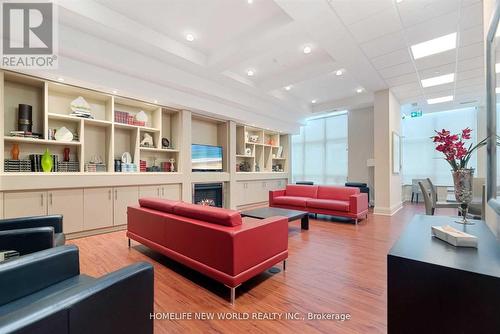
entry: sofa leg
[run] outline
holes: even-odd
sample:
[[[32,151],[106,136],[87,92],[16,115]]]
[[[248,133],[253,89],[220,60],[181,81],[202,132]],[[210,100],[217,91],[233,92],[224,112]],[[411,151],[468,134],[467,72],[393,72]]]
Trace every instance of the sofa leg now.
[[[283,271],[286,272],[286,260],[287,259],[283,260]]]
[[[131,240],[132,239],[128,238],[128,248],[132,247],[131,246]]]
[[[234,305],[236,293],[236,288],[240,286],[241,285],[239,285],[235,287],[231,287],[226,285],[230,290],[230,304],[233,305]]]

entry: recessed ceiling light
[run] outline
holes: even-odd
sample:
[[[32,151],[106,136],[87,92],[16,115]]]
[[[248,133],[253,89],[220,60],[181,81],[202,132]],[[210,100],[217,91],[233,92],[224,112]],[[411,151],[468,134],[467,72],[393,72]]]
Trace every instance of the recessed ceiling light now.
[[[357,93],[361,93],[365,90],[362,88],[357,88],[356,91]]]
[[[59,76],[57,80],[61,82],[64,82],[64,78],[60,77]]]
[[[255,70],[249,69],[247,71],[247,75],[249,76],[253,76],[255,74],[254,71]]]
[[[158,103],[158,100],[154,100],[154,103]]]
[[[306,54],[310,54],[312,50],[313,49],[309,46],[305,46],[303,49],[303,53]]]
[[[396,3],[402,3],[404,1],[402,0],[396,0]]]
[[[187,41],[191,41],[190,42],[194,41],[195,37],[192,33],[187,33],[185,37]]]
[[[450,83],[454,81],[454,73],[449,73],[451,74],[447,74],[439,76],[429,78],[421,80],[422,87],[424,88],[445,84]]]
[[[446,51],[456,48],[457,36],[457,32],[443,36],[424,42],[410,46],[414,59],[417,59]]]
[[[314,104],[318,101],[315,99],[314,99],[310,102],[313,104]]]
[[[341,76],[343,73],[343,71],[344,70],[340,69],[335,72],[335,73],[337,76]]]
[[[117,90],[113,90],[112,92],[113,94],[117,94]]]
[[[438,98],[427,99],[427,103],[430,104],[434,104],[446,102],[453,101],[454,98],[453,95],[449,95],[449,96],[438,97]]]
[[[253,4],[254,1],[252,0],[247,0],[248,5],[249,4]]]
[[[285,90],[290,91],[292,87],[291,85],[288,86],[287,87],[286,85]]]

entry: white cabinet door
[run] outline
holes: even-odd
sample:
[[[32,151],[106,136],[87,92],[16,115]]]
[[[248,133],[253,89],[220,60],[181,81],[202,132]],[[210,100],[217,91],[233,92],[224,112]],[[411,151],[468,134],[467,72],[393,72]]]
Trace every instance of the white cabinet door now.
[[[160,197],[165,199],[174,200],[180,200],[181,198],[181,189],[180,184],[169,184],[165,185],[161,185],[160,188]]]
[[[84,191],[84,229],[87,230],[113,226],[113,205],[112,188],[86,188]]]
[[[120,187],[114,188],[114,218],[113,223],[115,226],[119,225],[123,225],[127,224],[127,207],[133,205],[137,205],[139,197],[139,187],[135,186],[131,186],[129,187]]]
[[[5,218],[10,218],[45,215],[47,214],[47,192],[43,191],[21,191],[17,192],[8,192],[4,193],[4,214]]]
[[[236,206],[238,206],[245,205],[247,201],[247,187],[248,183],[239,181],[240,182],[236,182],[235,193]]]
[[[83,231],[84,227],[84,208],[83,189],[69,189],[67,190],[54,190],[48,191],[48,214],[59,214],[63,215],[63,233],[70,233]]]
[[[139,198],[148,197],[161,197],[161,187],[158,185],[155,185],[151,186],[140,186],[139,189]]]

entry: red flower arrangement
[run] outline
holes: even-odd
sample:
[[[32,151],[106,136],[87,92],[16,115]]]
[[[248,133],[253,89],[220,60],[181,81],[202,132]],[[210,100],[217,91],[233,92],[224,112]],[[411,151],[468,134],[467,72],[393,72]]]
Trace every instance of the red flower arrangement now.
[[[445,159],[451,166],[454,172],[461,169],[466,169],[473,152],[479,148],[487,144],[487,137],[474,146],[472,143],[466,148],[465,140],[470,140],[472,131],[469,127],[462,130],[460,134],[451,134],[450,131],[444,129],[440,131],[435,131],[436,135],[432,137],[433,141],[436,145],[436,150],[443,153],[445,155]]]

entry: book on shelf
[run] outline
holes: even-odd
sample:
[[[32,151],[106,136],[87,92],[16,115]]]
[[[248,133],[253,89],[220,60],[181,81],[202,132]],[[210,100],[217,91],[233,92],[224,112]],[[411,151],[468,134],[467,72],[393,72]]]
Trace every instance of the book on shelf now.
[[[37,133],[30,132],[24,131],[11,131],[9,132],[11,137],[16,137],[29,138],[40,139],[41,137],[41,135]]]

